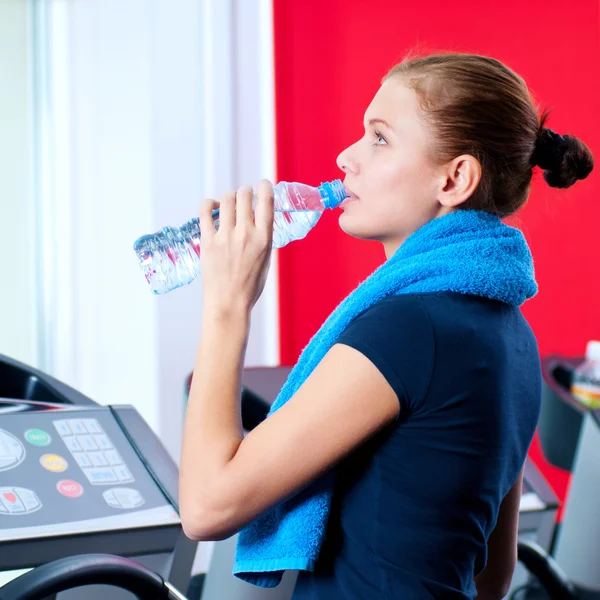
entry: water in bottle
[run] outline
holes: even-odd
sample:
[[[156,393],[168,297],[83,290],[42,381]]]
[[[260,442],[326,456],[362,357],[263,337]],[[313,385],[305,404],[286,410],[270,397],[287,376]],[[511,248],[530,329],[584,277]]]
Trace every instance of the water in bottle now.
[[[145,277],[153,293],[162,294],[190,283],[200,273],[200,230],[198,218],[193,218],[179,227],[166,227],[158,232],[140,237],[134,244],[134,249]],[[314,187],[300,183],[281,182],[274,186],[274,209],[273,248],[280,248],[292,241],[304,238],[317,222],[325,209],[336,207],[348,196],[340,179]],[[213,220],[218,228],[219,210],[213,211]]]

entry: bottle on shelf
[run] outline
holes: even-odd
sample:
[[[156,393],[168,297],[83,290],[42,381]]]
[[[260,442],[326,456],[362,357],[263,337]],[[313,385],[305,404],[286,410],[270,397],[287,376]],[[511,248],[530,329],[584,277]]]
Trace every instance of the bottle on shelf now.
[[[585,360],[574,370],[571,388],[571,392],[575,398],[590,408],[600,408],[600,341],[591,341],[587,344]]]

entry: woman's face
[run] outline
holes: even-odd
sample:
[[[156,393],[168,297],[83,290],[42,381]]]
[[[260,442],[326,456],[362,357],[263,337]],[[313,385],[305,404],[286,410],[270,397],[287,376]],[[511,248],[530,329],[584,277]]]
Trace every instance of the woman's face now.
[[[445,176],[442,168],[432,163],[427,153],[429,132],[419,113],[417,93],[407,87],[400,78],[390,78],[384,82],[368,107],[364,119],[365,135],[342,152],[337,159],[337,164],[346,174],[344,181],[348,193],[354,196],[342,204],[343,212],[339,219],[340,227],[347,233],[358,238],[382,241],[388,259],[409,235],[431,220],[452,210],[441,205],[437,198],[445,184]]]

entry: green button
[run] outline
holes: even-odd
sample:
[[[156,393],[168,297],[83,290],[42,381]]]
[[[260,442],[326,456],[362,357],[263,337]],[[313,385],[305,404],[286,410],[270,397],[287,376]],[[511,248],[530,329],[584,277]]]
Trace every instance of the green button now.
[[[46,446],[51,443],[51,439],[50,435],[46,432],[40,429],[30,429],[25,432],[24,436],[26,440],[33,445],[38,446]]]

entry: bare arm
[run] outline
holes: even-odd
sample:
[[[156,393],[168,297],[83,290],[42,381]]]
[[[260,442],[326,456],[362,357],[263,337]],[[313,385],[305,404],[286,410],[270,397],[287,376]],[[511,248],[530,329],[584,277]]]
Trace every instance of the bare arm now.
[[[291,496],[334,465],[352,450],[396,417],[399,410],[398,397],[380,372],[361,352],[341,344],[334,345],[307,380],[287,403],[243,438],[239,414],[240,375],[245,337],[239,335],[242,323],[206,323],[194,375],[186,417],[180,472],[180,506],[184,531],[188,537],[198,540],[217,540],[229,537],[268,508]]]
[[[523,478],[523,471],[521,471],[514,485],[502,501],[496,525],[488,540],[488,560],[485,568],[475,579],[478,600],[499,600],[505,596],[510,586],[513,574],[517,561],[517,546],[519,510]]]

